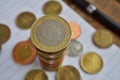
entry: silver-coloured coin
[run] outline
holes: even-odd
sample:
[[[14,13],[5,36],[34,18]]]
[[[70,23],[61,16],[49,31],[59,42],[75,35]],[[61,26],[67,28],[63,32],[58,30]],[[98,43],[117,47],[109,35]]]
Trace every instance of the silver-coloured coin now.
[[[73,57],[78,56],[81,52],[82,54],[83,48],[82,44],[78,41],[72,40],[69,45],[67,49],[67,55]]]

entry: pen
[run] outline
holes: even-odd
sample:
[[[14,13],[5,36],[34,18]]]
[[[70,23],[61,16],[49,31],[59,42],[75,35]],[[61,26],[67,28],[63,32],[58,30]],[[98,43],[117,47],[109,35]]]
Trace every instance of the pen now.
[[[92,4],[91,4],[85,0],[71,0],[72,2],[82,9],[86,11],[92,15],[94,17],[99,20],[99,21],[107,26],[107,28],[109,28],[113,30],[114,30],[114,32],[119,34],[120,37],[120,25],[114,21],[104,14],[99,11],[96,7],[97,6],[95,6]]]

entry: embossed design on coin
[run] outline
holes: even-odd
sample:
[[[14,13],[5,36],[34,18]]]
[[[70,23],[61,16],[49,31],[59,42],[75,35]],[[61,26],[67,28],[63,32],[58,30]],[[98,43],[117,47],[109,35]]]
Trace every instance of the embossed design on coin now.
[[[41,70],[35,69],[36,70],[32,70],[27,73],[24,80],[48,80],[48,78],[45,72]]]
[[[66,20],[61,17],[60,17],[56,15],[47,15],[45,16],[44,16],[40,18],[36,21],[35,22],[32,26],[31,31],[31,39],[34,45],[39,49],[44,52],[50,52],[48,53],[53,52],[51,53],[59,51],[67,47],[70,41],[71,37],[71,30],[69,26],[69,25]]]
[[[0,44],[2,44],[6,42],[10,37],[11,33],[9,28],[7,28],[9,27],[3,24],[0,24]]]
[[[14,61],[20,64],[29,64],[30,63],[35,59],[37,52],[33,44],[29,41],[23,41],[21,42],[20,42],[14,47],[13,52],[13,57]]]
[[[27,29],[31,28],[31,27],[33,23],[36,19],[35,15],[33,13],[29,12],[23,12],[19,14],[16,19],[16,24],[19,28],[23,29]]]
[[[65,66],[60,68],[57,72],[56,76],[56,80],[80,80],[80,75],[79,71],[73,66],[67,65]]]
[[[97,73],[98,72],[102,69],[103,65],[103,60],[102,59],[97,53],[93,52],[88,52],[82,56],[80,60],[80,65],[83,70],[88,73],[93,74]]]
[[[46,3],[45,4],[43,7],[43,11],[46,15],[49,14],[56,14],[56,15],[60,14],[61,10],[62,12],[62,7],[60,3],[56,1],[49,1]]]
[[[105,48],[110,47],[113,43],[113,37],[111,33],[107,30],[102,29],[97,31],[93,34],[93,41],[95,44],[97,46],[101,48]]]
[[[69,45],[67,49],[67,55],[73,57],[78,56],[81,52],[82,54],[83,48],[83,47],[81,43],[77,41],[74,41],[72,40]]]
[[[63,25],[58,22],[54,20],[47,20],[42,23],[41,24],[37,31],[38,39],[40,42],[44,44],[49,46],[53,46],[59,44],[65,37],[64,33],[65,35],[65,31]],[[47,36],[48,35],[50,36]]]

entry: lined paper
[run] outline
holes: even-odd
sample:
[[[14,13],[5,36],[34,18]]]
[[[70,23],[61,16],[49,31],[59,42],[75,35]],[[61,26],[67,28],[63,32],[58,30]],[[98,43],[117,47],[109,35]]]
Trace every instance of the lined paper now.
[[[102,49],[95,46],[92,41],[92,36],[93,34],[96,30],[89,24],[80,16],[75,12],[67,5],[61,0],[57,0],[61,3],[62,7],[62,11],[60,15],[61,17],[65,18],[68,22],[70,21],[74,21],[78,23],[80,25],[82,33],[80,37],[76,40],[79,41],[83,44],[83,53],[79,55],[81,56],[75,57],[70,57],[66,55],[64,60],[62,66],[67,65],[72,65],[78,69],[80,73],[82,80],[119,80],[120,78],[119,73],[120,75],[120,48],[119,48],[114,44],[110,47],[106,49]],[[49,0],[1,0],[0,3],[0,23],[8,25],[11,31],[11,35],[9,40],[5,43],[2,46],[2,50],[0,53],[0,80],[24,80],[26,73],[34,69],[42,69],[37,57],[36,58],[34,62],[28,65],[21,65],[14,62],[12,58],[12,51],[14,47],[18,42],[26,40],[30,37],[30,30],[22,30],[17,27],[15,23],[16,16],[20,13],[25,11],[29,11],[35,14],[36,17],[39,18],[45,15],[44,14],[42,10],[43,5]],[[85,73],[80,67],[79,64],[80,57],[88,51],[92,51],[96,52],[103,58],[104,64],[102,69],[99,73],[90,75],[90,74]],[[46,73],[49,79],[50,80],[55,80],[56,72],[51,72],[44,70]]]

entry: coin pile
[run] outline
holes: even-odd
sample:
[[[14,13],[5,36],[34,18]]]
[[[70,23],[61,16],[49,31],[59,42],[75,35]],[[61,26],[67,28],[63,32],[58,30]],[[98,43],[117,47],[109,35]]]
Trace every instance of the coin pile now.
[[[66,20],[63,19],[63,18],[56,15],[46,15],[48,16],[44,16],[35,21],[36,22],[32,25],[31,32],[31,39],[36,48],[38,52],[39,61],[41,65],[44,69],[52,71],[57,70],[60,66],[64,58],[65,52],[66,54],[66,49],[70,41],[71,37],[71,30],[69,26],[69,25]]]

